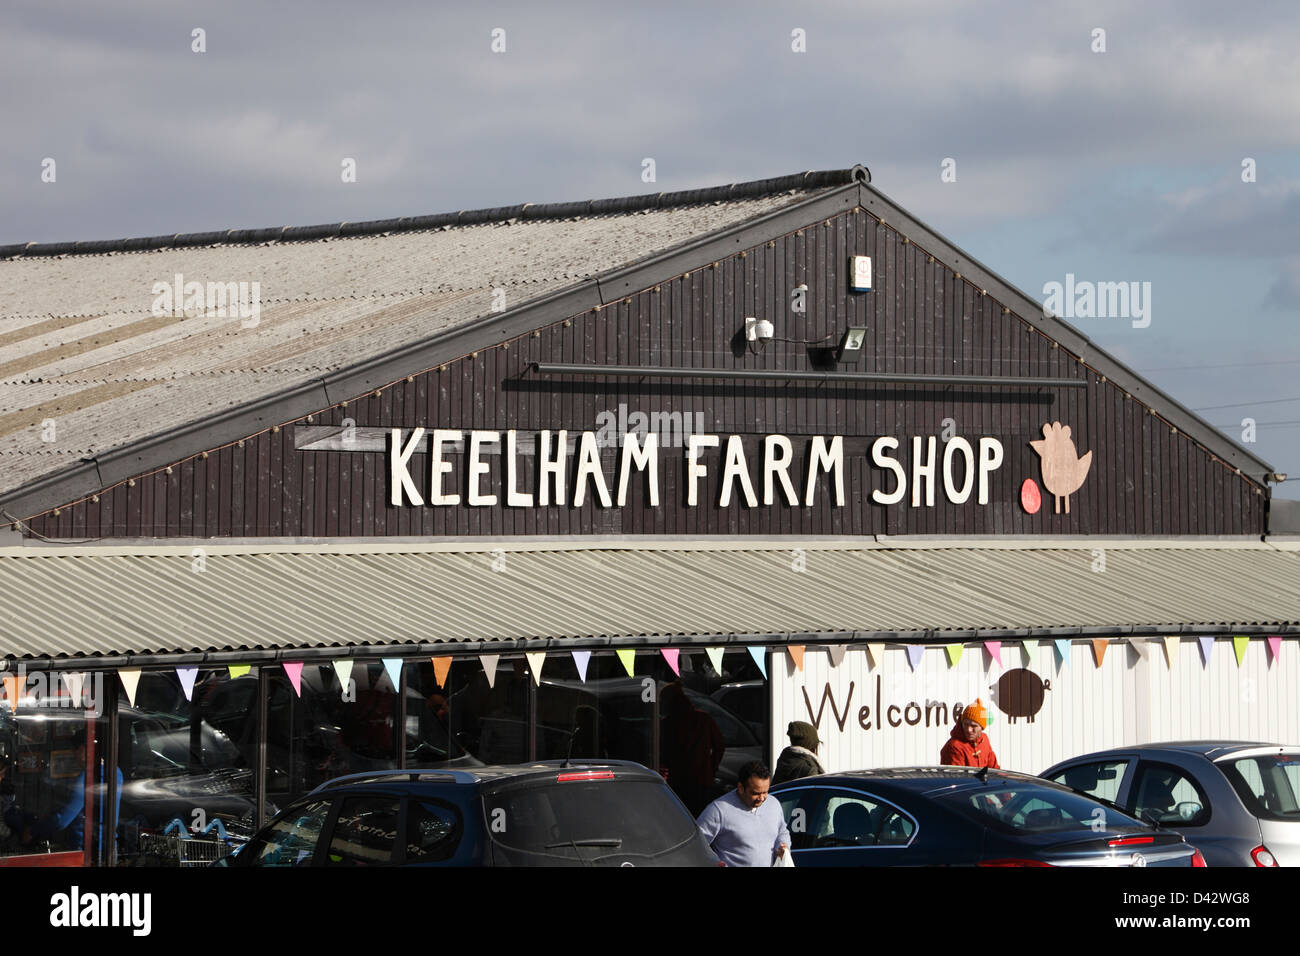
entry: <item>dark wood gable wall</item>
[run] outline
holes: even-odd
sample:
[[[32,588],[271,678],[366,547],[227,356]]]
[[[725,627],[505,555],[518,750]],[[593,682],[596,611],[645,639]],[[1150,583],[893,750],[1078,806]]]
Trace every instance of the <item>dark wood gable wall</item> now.
[[[898,535],[1089,534],[1150,536],[1263,534],[1266,501],[1262,489],[1108,382],[896,231],[857,210],[815,223],[615,302],[418,374],[346,404],[171,465],[29,520],[32,531],[53,538],[150,537],[305,537],[578,534]],[[783,433],[796,445],[792,479],[799,493],[809,437],[844,435],[847,504],[834,508],[824,477],[814,507],[717,505],[721,448],[701,457],[709,469],[698,507],[686,507],[682,447],[660,452],[660,506],[648,507],[640,481],[633,481],[627,507],[551,506],[547,508],[390,506],[387,456],[382,453],[295,450],[296,425],[416,426],[502,431],[512,427],[528,439],[541,429],[598,430],[601,411],[618,414],[620,403],[637,412],[701,413],[706,433],[743,436],[755,487],[761,497],[761,436]],[[604,379],[537,375],[532,362],[805,370],[812,367],[809,342],[833,345],[849,323],[869,328],[861,360],[840,370],[1086,379],[1086,389],[995,388],[969,389],[707,380]],[[947,419],[966,438],[997,437],[1006,451],[987,506],[947,504],[940,485],[934,507],[873,504],[870,491],[893,481],[868,459],[875,436],[895,435],[906,468],[912,436],[941,435]],[[1027,444],[1052,420],[1070,425],[1078,452],[1094,451],[1091,471],[1065,514],[1055,515],[1049,493],[1035,516],[1020,506],[1020,484],[1027,477],[1043,485],[1037,454]],[[745,316],[772,319],[777,337],[760,354],[736,348]],[[873,258],[874,291],[848,293],[847,258],[864,254]],[[791,291],[802,282],[808,285],[806,314],[791,311]],[[427,480],[427,455],[416,454],[409,468],[422,490]],[[504,471],[496,458],[490,488],[505,502]],[[448,490],[464,493],[464,464],[457,458]],[[612,494],[616,477],[613,448],[604,452]],[[530,466],[520,473],[523,491],[536,485]]]

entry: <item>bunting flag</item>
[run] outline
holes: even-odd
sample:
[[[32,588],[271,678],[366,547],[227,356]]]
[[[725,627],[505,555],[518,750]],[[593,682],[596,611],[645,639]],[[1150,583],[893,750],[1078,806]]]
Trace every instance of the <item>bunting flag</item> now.
[[[483,654],[479,658],[490,688],[494,688],[499,659],[499,654]]]
[[[1032,664],[1034,655],[1040,642],[1038,639],[1025,639],[1020,642],[1026,664]]]
[[[905,649],[909,663],[914,672],[919,665],[925,648],[924,645],[908,644]]]
[[[1056,652],[1059,657],[1061,669],[1068,665],[1070,655],[1071,639],[1054,639],[1054,643]]]
[[[759,646],[749,646],[747,649],[760,670],[764,679],[767,679],[766,660],[766,648]]]
[[[536,651],[534,652],[525,652],[525,656],[536,685],[540,685],[540,680],[541,672],[546,656],[546,651]]]
[[[1233,647],[1238,667],[1240,667],[1249,642],[1249,636],[1238,635],[1233,637]]]
[[[623,665],[628,676],[630,677],[634,676],[635,649],[617,649],[616,654]]]
[[[945,651],[947,655],[950,667],[956,665],[960,659],[964,649],[964,645],[960,643],[951,643],[945,645]]]
[[[592,652],[583,650],[575,650],[571,652],[581,682],[586,683],[588,667]]]
[[[1109,642],[1109,639],[1092,639],[1091,643],[1096,666],[1101,668]]]
[[[837,668],[842,662],[848,647],[846,644],[831,645],[827,648],[832,668]]]
[[[10,708],[13,713],[17,712],[19,697],[19,677],[15,675],[2,677],[2,680]]]
[[[349,687],[349,683],[354,663],[352,659],[340,659],[332,662],[341,686],[346,691]]]
[[[130,705],[134,707],[136,695],[141,674],[141,668],[126,668],[118,670],[118,673],[128,698]]]
[[[1281,636],[1269,636],[1266,640],[1269,649],[1272,655],[1272,660],[1276,661],[1279,657],[1282,640]]]
[[[1211,656],[1215,641],[1214,637],[1210,636],[1198,637],[1199,646],[1203,663],[1203,667],[1208,665]]]
[[[64,672],[63,677],[64,683],[68,690],[71,700],[75,704],[82,702],[82,695],[86,674],[81,672]],[[190,689],[186,689],[186,698],[190,699],[194,677],[190,677]],[[182,685],[185,680],[182,676]],[[198,673],[196,668],[193,673]]]
[[[197,674],[197,667],[177,667],[176,672],[184,694],[187,701],[192,701],[193,690]],[[80,699],[80,690],[73,692],[74,699]],[[72,691],[70,684],[68,689]]]
[[[661,653],[675,674],[680,678],[680,670],[679,663],[680,649],[674,648],[662,648]]]
[[[434,673],[435,681],[436,685],[445,690],[450,669],[453,661],[452,657],[447,655],[430,658]],[[494,654],[493,678],[495,677],[495,656]]]
[[[301,662],[293,662],[285,661],[282,665],[295,691],[297,697],[301,698],[301,677],[304,664]]]
[[[881,666],[885,645],[883,642],[872,642],[865,645],[870,659],[871,666],[877,668]]]
[[[1168,666],[1172,668],[1177,655],[1180,642],[1180,638],[1176,636],[1167,636],[1162,639]]]
[[[1001,650],[1002,642],[995,640],[984,641],[984,647],[991,659],[997,663],[999,667],[1003,666],[1001,658]]]
[[[803,671],[803,661],[805,649],[805,645],[787,645],[786,649],[790,659],[798,671]]]
[[[718,647],[710,647],[705,649],[707,657],[716,673],[721,676],[723,670],[723,662],[724,648]]]
[[[1140,660],[1145,661],[1149,660],[1149,654],[1151,647],[1151,642],[1144,639],[1129,639],[1127,643],[1130,648],[1134,651]]]
[[[228,665],[228,671],[229,675],[232,680],[242,677],[248,674],[251,669],[251,665]]]
[[[397,658],[383,658],[382,663],[395,692],[399,691],[401,686],[402,660]]]

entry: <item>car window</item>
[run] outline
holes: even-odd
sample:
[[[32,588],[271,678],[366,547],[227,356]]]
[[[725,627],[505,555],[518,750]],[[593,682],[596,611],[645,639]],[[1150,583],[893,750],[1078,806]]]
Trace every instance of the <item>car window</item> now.
[[[251,866],[284,867],[309,866],[331,807],[331,802],[327,800],[307,804],[273,824],[265,835],[257,840],[245,851],[252,854]]]
[[[1126,771],[1131,760],[1126,759],[1087,762],[1073,765],[1049,778],[1053,781],[1103,800],[1116,801]]]
[[[778,795],[791,833],[793,849],[802,850],[872,846],[903,846],[909,843],[916,829],[916,822],[896,808],[865,794],[841,790],[813,788],[803,788]]]
[[[325,861],[325,866],[379,866],[392,864],[399,818],[399,799],[394,796],[364,796],[345,798],[342,802],[333,829]]]
[[[1300,820],[1300,754],[1268,754],[1217,763],[1252,815],[1266,819],[1285,820]]]
[[[1050,786],[1006,781],[975,792],[965,792],[939,797],[939,801],[984,826],[1008,835],[1104,830],[1111,831],[1126,831],[1146,829],[1139,821],[1084,796]]]
[[[587,778],[582,771],[571,774],[561,773],[555,782],[512,788],[484,796],[485,826],[492,840],[503,848],[565,859],[591,861],[608,855],[661,853],[682,845],[698,832],[695,821],[662,781]]]
[[[1153,819],[1162,825],[1173,825],[1183,827],[1204,825],[1209,819],[1208,802],[1198,783],[1187,773],[1173,766],[1147,761],[1140,761],[1131,799],[1134,815],[1143,820]]]
[[[409,799],[407,817],[405,863],[426,863],[444,861],[454,855],[460,836],[460,815],[453,808],[431,800]]]

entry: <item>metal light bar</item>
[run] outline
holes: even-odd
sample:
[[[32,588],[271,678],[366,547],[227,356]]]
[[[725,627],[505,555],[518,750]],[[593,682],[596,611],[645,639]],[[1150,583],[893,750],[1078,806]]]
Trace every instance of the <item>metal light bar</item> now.
[[[1083,379],[921,374],[797,371],[660,367],[614,366],[560,363],[533,363],[533,369],[539,373],[589,376],[711,379],[744,379],[768,381],[797,381],[981,387],[1082,388],[1089,384]]]

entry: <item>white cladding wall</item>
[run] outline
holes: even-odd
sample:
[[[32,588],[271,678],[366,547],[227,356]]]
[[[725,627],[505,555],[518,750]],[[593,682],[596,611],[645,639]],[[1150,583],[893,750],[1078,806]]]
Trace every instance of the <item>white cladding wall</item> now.
[[[1144,742],[1211,738],[1300,743],[1300,706],[1294,689],[1300,685],[1300,648],[1294,639],[1284,640],[1280,659],[1271,662],[1264,639],[1252,639],[1239,670],[1230,639],[1216,639],[1209,666],[1203,668],[1196,639],[1182,639],[1171,669],[1160,640],[1144,642],[1145,658],[1126,642],[1111,642],[1100,667],[1096,667],[1090,642],[1073,642],[1067,664],[1061,662],[1050,639],[1029,650],[1014,642],[1003,645],[1001,668],[979,644],[966,645],[958,664],[950,667],[943,648],[930,645],[914,672],[901,645],[885,647],[878,666],[873,666],[865,648],[850,648],[836,669],[823,649],[808,649],[800,672],[780,650],[771,657],[773,761],[787,741],[783,733],[791,720],[814,722],[824,743],[819,753],[828,771],[936,764],[953,724],[953,704],[968,704],[978,695],[993,716],[988,732],[1001,767],[1037,774],[1058,761],[1087,752]],[[998,708],[996,685],[1003,674],[1024,667],[1050,685],[1032,722],[1022,716],[1014,719]]]

